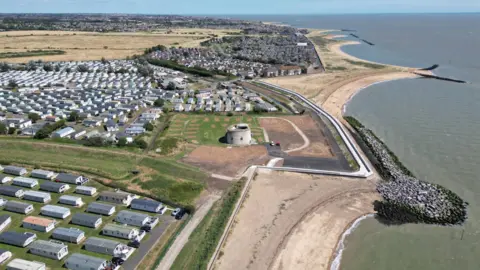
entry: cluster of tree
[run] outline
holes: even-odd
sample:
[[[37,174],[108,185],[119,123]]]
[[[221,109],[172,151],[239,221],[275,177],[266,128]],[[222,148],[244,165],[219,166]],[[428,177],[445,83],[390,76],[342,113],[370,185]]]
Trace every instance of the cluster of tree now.
[[[0,72],[7,72],[11,70],[11,69],[10,65],[4,62],[0,63]]]
[[[67,121],[72,122],[77,122],[75,121],[79,120],[79,116],[77,112],[73,111],[72,111],[67,119]]]
[[[150,48],[145,49],[144,54],[149,54],[156,51],[164,51],[168,48],[166,46],[162,45],[156,45],[158,46],[154,46]]]
[[[85,65],[82,64],[82,65],[77,66],[77,71],[82,73],[87,72],[89,72],[89,68]]]
[[[159,97],[156,101],[155,99],[154,106],[157,107],[163,107],[164,105],[164,100],[160,98]]]
[[[33,122],[31,123],[36,123],[37,121],[41,119],[41,117],[36,113],[29,113],[28,115],[28,119],[29,119]]]
[[[39,130],[38,130],[34,136],[34,139],[43,139],[48,138],[51,134],[53,132],[58,129],[65,127],[65,123],[64,119],[59,121],[52,124],[48,123]]]
[[[145,130],[149,131],[153,131],[154,127],[154,125],[152,123],[148,122],[146,123],[145,123],[143,127],[145,128]]]

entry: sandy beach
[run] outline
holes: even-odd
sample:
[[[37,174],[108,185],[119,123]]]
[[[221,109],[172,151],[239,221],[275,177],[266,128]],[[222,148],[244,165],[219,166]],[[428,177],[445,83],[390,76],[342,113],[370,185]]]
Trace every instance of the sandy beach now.
[[[247,198],[235,219],[235,223],[222,250],[222,255],[215,265],[215,269],[327,269],[331,261],[337,243],[345,228],[355,219],[367,213],[372,213],[372,202],[379,197],[375,191],[374,181],[330,176],[315,176],[284,172],[266,172],[259,170],[257,176],[251,185]]]

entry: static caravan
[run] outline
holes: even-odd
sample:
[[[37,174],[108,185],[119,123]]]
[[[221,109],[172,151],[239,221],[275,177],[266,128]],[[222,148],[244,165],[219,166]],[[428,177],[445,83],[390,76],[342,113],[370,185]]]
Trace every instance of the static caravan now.
[[[71,221],[73,225],[74,224],[93,228],[96,228],[102,224],[102,217],[97,215],[88,214],[82,213],[77,213],[75,214],[74,214]]]
[[[46,264],[41,262],[35,261],[29,261],[17,258],[10,261],[7,265],[7,270],[46,270]]]
[[[62,193],[70,189],[70,186],[67,184],[51,182],[44,182],[40,184],[40,189],[46,191],[58,193]]]
[[[104,235],[125,239],[129,239],[129,240],[133,239],[138,236],[139,232],[140,231],[136,228],[131,227],[123,225],[113,224],[107,224],[102,230],[102,234]]]
[[[46,203],[51,201],[51,197],[50,193],[35,191],[28,190],[24,192],[24,194],[23,199],[42,203]]]
[[[162,203],[156,201],[144,199],[133,199],[131,203],[131,209],[146,211],[150,212],[157,213],[164,207]]]
[[[1,264],[8,260],[12,257],[12,253],[10,251],[2,249],[0,249],[0,264]]]
[[[34,211],[34,208],[32,204],[14,201],[8,201],[5,205],[5,210],[12,212],[14,212],[24,214],[28,214]]]
[[[0,186],[0,194],[3,195],[20,198],[23,197],[24,193],[24,190],[18,187],[10,186]]]
[[[115,220],[120,223],[135,226],[141,227],[147,224],[150,220],[150,216],[145,214],[133,212],[131,211],[123,210],[118,213],[118,214]]]
[[[59,198],[59,203],[68,205],[77,206],[81,206],[84,204],[81,197],[77,197],[68,195],[64,195]]]
[[[54,177],[55,173],[52,171],[43,170],[39,169],[36,169],[31,172],[31,176],[37,178],[41,179],[50,180]]]
[[[53,205],[46,205],[41,208],[41,215],[64,219],[70,216],[71,212],[69,208]]]
[[[26,247],[28,245],[36,239],[36,234],[26,232],[22,233],[11,231],[5,231],[7,232],[0,233],[0,242],[6,244],[22,247]]]
[[[12,185],[20,186],[23,187],[32,188],[39,185],[38,180],[32,178],[22,177],[15,177],[13,180]]]
[[[110,216],[115,213],[116,209],[115,206],[107,204],[93,202],[89,204],[86,210],[86,212]]]
[[[107,239],[95,237],[89,237],[86,241],[84,246],[86,251],[96,252],[116,257],[121,255],[126,250],[130,249],[130,248],[123,244],[119,242]]]
[[[68,269],[73,270],[102,270],[107,269],[107,260],[100,258],[86,255],[78,253],[74,253],[65,261],[65,265]]]
[[[49,232],[54,229],[56,222],[56,220],[39,217],[29,216],[25,218],[24,217],[22,224],[24,228],[30,229],[42,232]]]
[[[85,233],[81,230],[76,228],[69,228],[59,227],[54,230],[52,234],[52,238],[59,240],[65,241],[77,244],[81,242],[85,237]]]
[[[1,184],[5,184],[11,181],[12,181],[13,177],[3,174],[0,174],[0,182]]]
[[[97,189],[95,187],[85,186],[77,186],[75,189],[75,193],[85,195],[92,196],[96,194],[97,193]]]
[[[3,170],[4,173],[14,175],[21,176],[27,174],[27,170],[25,168],[16,166],[5,166]]]
[[[36,240],[36,241],[32,243],[29,247],[29,252],[33,254],[57,260],[60,260],[65,257],[68,253],[68,246],[65,244],[59,241],[55,241],[53,240],[49,241],[41,240]]]
[[[81,176],[71,174],[67,173],[59,173],[54,179],[54,181],[59,182],[71,184],[80,185],[84,183],[85,181],[83,177]]]
[[[119,192],[103,191],[105,192],[101,192],[99,196],[99,200],[112,203],[127,205],[128,207],[133,199],[133,195],[127,193]]]
[[[12,220],[10,216],[8,215],[1,215],[0,218],[0,232],[4,230],[10,223],[11,225]]]

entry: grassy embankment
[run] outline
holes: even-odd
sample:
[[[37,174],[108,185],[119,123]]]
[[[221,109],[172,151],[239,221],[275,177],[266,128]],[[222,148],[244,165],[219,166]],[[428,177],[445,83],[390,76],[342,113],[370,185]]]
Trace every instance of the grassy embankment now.
[[[11,58],[27,57],[55,55],[62,55],[66,53],[65,51],[61,50],[30,50],[32,51],[16,52],[1,52],[0,55],[0,59]]]
[[[226,225],[239,198],[246,180],[247,179],[243,178],[232,185],[226,194],[216,203],[194,231],[190,237],[189,240],[180,253],[172,266],[171,270],[180,269],[206,269],[210,259],[218,244]]]
[[[188,206],[192,204],[195,198],[199,195],[203,188],[203,182],[207,176],[197,169],[168,158],[157,159],[143,155],[134,154],[122,151],[113,151],[63,144],[55,144],[24,140],[0,139],[0,164],[19,164],[58,170],[69,170],[87,174],[106,185],[141,194],[160,200],[168,204]],[[132,170],[140,170],[140,175],[132,175]]]

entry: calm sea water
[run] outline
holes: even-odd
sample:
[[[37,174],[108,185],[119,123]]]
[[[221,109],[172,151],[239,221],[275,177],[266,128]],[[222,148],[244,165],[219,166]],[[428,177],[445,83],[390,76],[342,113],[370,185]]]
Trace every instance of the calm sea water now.
[[[419,225],[385,226],[372,219],[365,220],[347,240],[341,268],[349,270],[392,269],[480,269],[480,52],[480,14],[445,14],[441,15],[395,15],[321,16],[279,16],[249,17],[257,20],[285,22],[294,26],[303,27],[335,29],[344,28],[357,30],[356,34],[377,45],[346,46],[344,51],[360,58],[385,63],[421,67],[440,64],[437,74],[468,80],[471,84],[466,85],[423,79],[402,80],[374,85],[358,93],[347,106],[346,114],[354,116],[371,129],[397,154],[401,161],[421,179],[441,184],[455,192],[470,203],[468,220],[463,227],[446,227]]]

